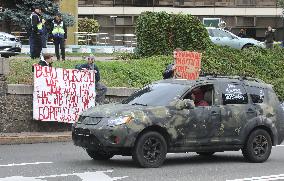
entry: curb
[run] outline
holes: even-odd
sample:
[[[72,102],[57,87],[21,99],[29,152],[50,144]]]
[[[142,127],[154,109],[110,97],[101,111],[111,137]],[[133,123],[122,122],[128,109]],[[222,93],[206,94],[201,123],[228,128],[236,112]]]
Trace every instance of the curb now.
[[[72,136],[70,135],[28,135],[24,136],[0,136],[0,145],[9,145],[22,144],[26,144],[43,143],[62,142],[67,142],[72,141]]]

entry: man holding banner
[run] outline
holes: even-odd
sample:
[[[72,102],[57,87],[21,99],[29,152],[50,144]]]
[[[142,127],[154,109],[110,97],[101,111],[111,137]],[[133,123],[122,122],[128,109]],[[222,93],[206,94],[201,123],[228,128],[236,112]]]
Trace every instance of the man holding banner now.
[[[172,63],[168,65],[165,70],[163,74],[163,79],[169,79],[174,77],[174,73],[176,69],[175,63]],[[177,48],[173,51],[176,52],[182,51],[182,50],[181,48]],[[174,57],[175,59],[175,56]]]
[[[91,56],[87,57],[87,61],[89,61],[85,64],[78,65],[77,64],[75,68],[81,70],[91,70],[95,71],[95,80],[96,98],[96,102],[100,104],[101,103],[103,102],[105,95],[107,91],[107,87],[102,83],[100,81],[100,73],[98,68],[94,62],[95,58],[92,54]]]

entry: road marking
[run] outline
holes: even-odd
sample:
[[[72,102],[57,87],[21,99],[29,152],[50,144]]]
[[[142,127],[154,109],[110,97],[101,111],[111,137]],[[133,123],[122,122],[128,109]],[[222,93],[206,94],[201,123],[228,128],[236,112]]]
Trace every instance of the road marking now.
[[[0,167],[9,167],[18,166],[33,165],[46,164],[50,164],[54,162],[35,162],[33,163],[24,163],[16,164],[14,163],[6,165],[0,165]]]
[[[284,147],[284,145],[278,145],[275,147]]]
[[[45,181],[49,178],[55,178],[60,177],[62,178],[59,180],[66,180],[66,177],[65,179],[63,178],[62,177],[75,176],[79,177],[83,181],[94,181],[94,179],[95,177],[95,180],[104,181],[114,181],[121,180],[128,177],[128,176],[117,177],[113,177],[113,178],[107,175],[106,173],[110,173],[114,171],[112,170],[109,170],[105,171],[88,172],[80,173],[75,173],[67,174],[53,175],[45,176],[31,177],[15,176],[3,178],[0,178],[0,181],[20,181],[18,180],[25,181]]]
[[[284,174],[279,174],[281,175],[275,175],[265,176],[257,177],[245,178],[241,179],[227,180],[228,181],[268,181],[279,180],[283,180],[284,178]]]

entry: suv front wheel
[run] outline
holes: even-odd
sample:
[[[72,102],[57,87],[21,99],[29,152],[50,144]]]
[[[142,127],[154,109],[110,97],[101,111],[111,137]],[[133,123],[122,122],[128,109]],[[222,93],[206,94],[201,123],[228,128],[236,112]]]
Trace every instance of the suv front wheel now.
[[[248,138],[242,150],[243,155],[248,161],[256,163],[260,163],[265,161],[269,158],[271,151],[272,147],[272,143],[271,138],[268,132],[262,129],[257,129],[252,132]]]
[[[137,163],[142,167],[148,168],[152,168],[159,167],[164,161],[166,157],[167,149],[167,145],[165,140],[163,136],[157,132],[156,132],[150,131],[152,132],[147,132],[140,136],[137,141],[133,150],[132,156],[133,160]]]

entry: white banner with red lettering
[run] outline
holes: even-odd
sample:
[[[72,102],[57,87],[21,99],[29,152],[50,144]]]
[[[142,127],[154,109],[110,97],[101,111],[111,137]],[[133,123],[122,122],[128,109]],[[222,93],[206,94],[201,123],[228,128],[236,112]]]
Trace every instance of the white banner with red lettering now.
[[[91,107],[95,106],[95,75],[94,71],[82,71],[71,69],[54,68],[45,66],[34,65],[34,82],[33,105],[33,117],[35,120],[48,121],[54,121],[70,123],[74,123],[77,119],[80,113],[85,110]]]

